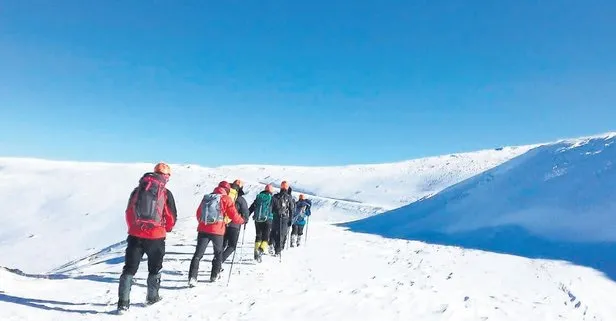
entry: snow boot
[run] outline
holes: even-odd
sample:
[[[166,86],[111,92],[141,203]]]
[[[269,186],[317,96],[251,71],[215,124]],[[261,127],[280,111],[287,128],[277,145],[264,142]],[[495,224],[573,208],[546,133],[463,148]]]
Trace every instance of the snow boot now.
[[[146,301],[148,305],[153,304],[161,300],[162,299],[159,295],[159,291],[161,275],[160,273],[158,274],[152,274],[148,275],[147,282],[147,294]]]
[[[296,245],[298,248],[300,246],[301,236],[298,236],[296,242],[297,240]]]
[[[133,281],[133,276],[131,275],[123,274],[120,276],[118,294],[119,297],[117,309],[120,314],[124,311],[128,311],[130,304],[130,294],[131,288]]]
[[[195,278],[190,278],[188,282],[188,286],[191,288],[195,287],[197,284],[197,279]]]
[[[296,235],[291,235],[290,247],[293,248],[291,247],[295,247],[296,239]]]

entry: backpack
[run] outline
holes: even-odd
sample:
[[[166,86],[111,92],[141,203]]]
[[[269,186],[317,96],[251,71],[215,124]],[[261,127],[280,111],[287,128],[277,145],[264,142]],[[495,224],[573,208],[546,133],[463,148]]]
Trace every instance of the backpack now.
[[[163,213],[166,202],[166,186],[167,180],[160,175],[155,173],[147,173],[140,179],[139,184],[135,189],[131,204],[135,217],[134,224],[143,228],[148,228],[159,227],[163,225]]]
[[[224,216],[222,212],[222,195],[214,193],[204,195],[200,205],[200,216],[199,221],[207,225],[216,223],[224,221]]]
[[[290,207],[291,205],[289,201],[289,197],[288,194],[282,194],[284,195],[280,195],[279,199],[280,201],[279,205],[280,205],[279,211],[279,215],[282,217],[288,217],[290,213]]]
[[[232,187],[228,194],[231,198],[234,201],[232,202],[236,202],[238,195],[238,191],[233,188]]]
[[[256,203],[257,205],[255,209],[254,218],[256,222],[264,222],[268,221],[271,213],[270,211],[272,198],[271,194],[265,193],[259,193],[256,198]]]

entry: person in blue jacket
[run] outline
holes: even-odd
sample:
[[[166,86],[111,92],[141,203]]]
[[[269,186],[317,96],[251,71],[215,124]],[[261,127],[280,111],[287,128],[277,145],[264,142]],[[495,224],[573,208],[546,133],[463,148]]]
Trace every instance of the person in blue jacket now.
[[[306,218],[311,215],[311,207],[312,205],[311,200],[304,198],[306,197],[302,194],[299,195],[299,200],[296,204],[296,209],[292,221],[291,243],[290,246],[292,247],[296,246],[300,246],[300,242],[303,235],[304,226],[306,225]]]

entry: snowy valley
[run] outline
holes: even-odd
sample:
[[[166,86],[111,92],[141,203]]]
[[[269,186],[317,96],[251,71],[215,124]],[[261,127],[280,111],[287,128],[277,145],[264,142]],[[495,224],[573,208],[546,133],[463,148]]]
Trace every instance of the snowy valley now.
[[[63,162],[32,159],[0,158],[0,196],[4,205],[0,238],[0,292],[0,320],[188,320],[616,320],[616,306],[612,298],[616,290],[615,276],[616,204],[616,135],[608,134],[553,143],[503,148],[384,164],[335,167],[307,167],[246,165],[209,168],[193,165],[172,165],[171,188],[178,204],[179,221],[174,231],[168,235],[161,290],[164,300],[151,307],[144,306],[147,265],[141,265],[132,294],[133,306],[127,316],[114,315],[118,281],[122,266],[126,229],[123,215],[128,196],[141,174],[153,165]],[[288,180],[296,193],[306,193],[315,203],[307,241],[302,247],[285,250],[281,259],[267,256],[261,265],[253,261],[254,227],[249,223],[227,287],[230,266],[226,262],[223,280],[213,285],[202,281],[197,288],[187,288],[188,267],[195,246],[196,224],[193,213],[203,193],[209,192],[220,180],[240,178],[246,182],[247,199],[250,203],[265,184]],[[210,274],[211,246],[201,265],[200,276]]]

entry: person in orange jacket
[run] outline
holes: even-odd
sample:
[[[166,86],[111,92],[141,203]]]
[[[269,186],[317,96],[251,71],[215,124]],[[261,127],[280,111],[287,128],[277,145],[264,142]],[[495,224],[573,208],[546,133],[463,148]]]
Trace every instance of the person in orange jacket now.
[[[146,300],[149,305],[160,301],[159,291],[162,265],[165,252],[165,241],[167,232],[171,232],[177,219],[177,212],[173,194],[165,187],[172,172],[168,164],[158,163],[152,172],[144,174],[139,181],[139,185],[131,192],[125,213],[125,217],[128,228],[127,246],[125,252],[125,261],[122,273],[120,277],[118,293],[119,297],[118,304],[118,312],[122,313],[130,308],[130,294],[133,278],[137,271],[143,255],[147,254],[148,264],[147,293]]]
[[[198,221],[198,239],[194,255],[191,262],[189,272],[189,287],[194,287],[197,283],[197,279],[200,262],[210,241],[213,243],[214,255],[210,277],[210,282],[215,282],[218,278],[221,269],[222,261],[224,236],[226,228],[226,222],[230,221],[236,224],[243,224],[244,221],[242,217],[237,211],[233,200],[228,195],[231,188],[230,184],[223,180],[212,192],[204,196],[196,212],[196,216]]]

